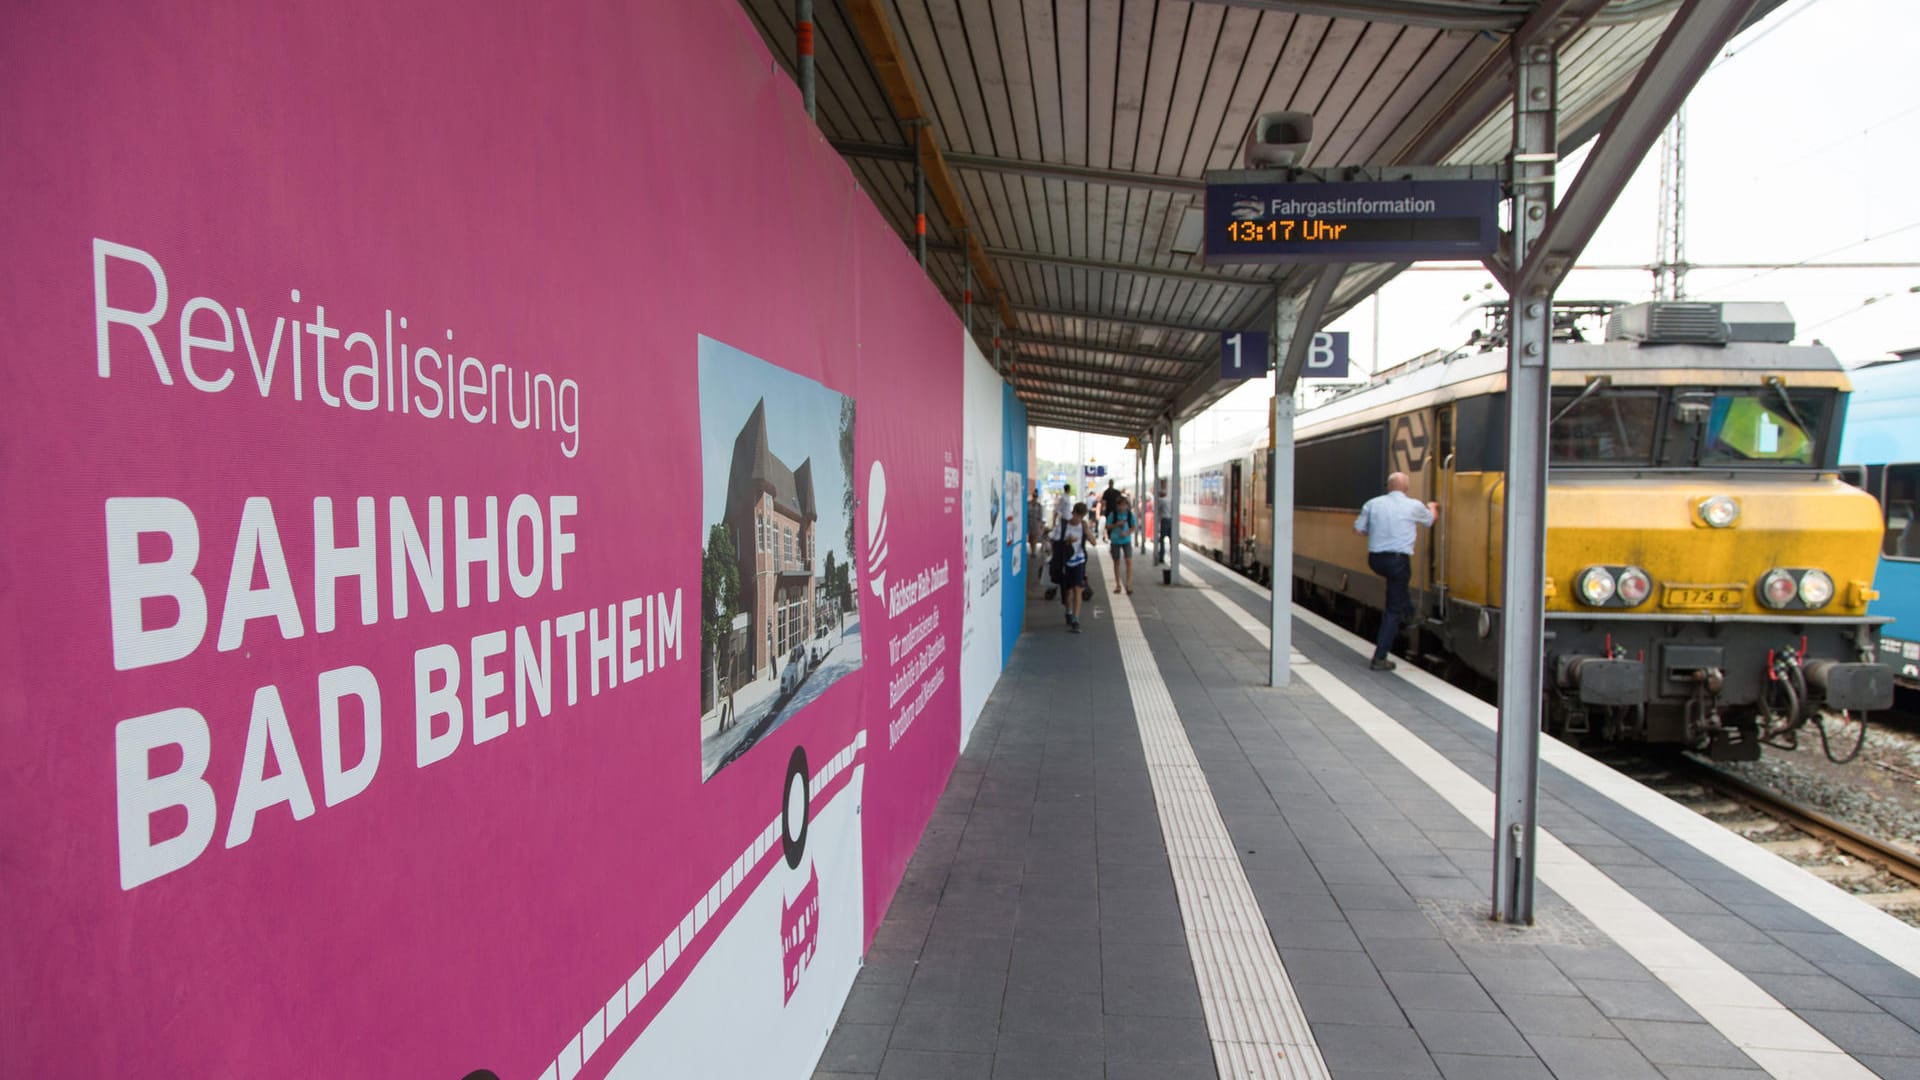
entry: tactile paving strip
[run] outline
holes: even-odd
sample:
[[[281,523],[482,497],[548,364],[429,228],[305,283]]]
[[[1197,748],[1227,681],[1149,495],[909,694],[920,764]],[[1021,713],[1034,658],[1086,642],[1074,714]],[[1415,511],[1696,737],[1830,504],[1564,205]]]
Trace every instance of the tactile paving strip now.
[[[1299,1004],[1225,825],[1126,593],[1110,596],[1113,620],[1147,762],[1217,1068],[1223,1080],[1324,1080],[1330,1075]]]

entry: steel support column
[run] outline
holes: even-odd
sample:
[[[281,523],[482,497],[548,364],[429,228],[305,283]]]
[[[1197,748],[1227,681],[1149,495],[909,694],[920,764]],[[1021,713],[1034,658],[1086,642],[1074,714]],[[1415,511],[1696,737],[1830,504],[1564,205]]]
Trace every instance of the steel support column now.
[[[1161,481],[1161,460],[1160,456],[1161,438],[1160,428],[1156,425],[1152,431],[1152,478],[1150,486],[1150,498],[1156,500],[1153,504],[1156,531],[1169,527],[1160,520],[1158,500]],[[1159,547],[1156,541],[1156,552]]]
[[[1290,685],[1291,633],[1290,590],[1283,590],[1282,584],[1290,579],[1293,546],[1293,505],[1295,500],[1293,466],[1295,408],[1292,391],[1293,381],[1287,378],[1287,360],[1293,349],[1293,343],[1303,332],[1310,338],[1313,329],[1301,326],[1301,303],[1296,296],[1277,297],[1273,337],[1270,465],[1267,473],[1272,495],[1269,564],[1271,568],[1269,685],[1278,688]],[[1282,559],[1289,569],[1286,578],[1281,574]]]
[[[1169,433],[1171,460],[1168,533],[1169,537],[1169,565],[1167,583],[1179,585],[1180,546],[1181,542],[1180,517],[1181,476],[1180,471],[1180,435],[1181,423],[1177,417],[1170,422]]]
[[[1346,264],[1329,264],[1320,269],[1304,302],[1295,297],[1278,297],[1273,338],[1272,460],[1268,472],[1272,498],[1271,547],[1268,557],[1271,576],[1269,686],[1284,687],[1290,684],[1291,638],[1291,568],[1293,560],[1295,390],[1315,333],[1323,321],[1329,301],[1345,275]]]
[[[915,150],[913,171],[916,256],[920,266],[924,270],[927,260],[926,175],[923,153],[927,124],[923,119],[912,122]]]
[[[798,80],[805,111],[810,120],[816,119],[816,100],[813,7],[812,0],[797,0],[796,23],[796,51],[798,59]]]
[[[1544,620],[1544,569],[1551,316],[1551,283],[1539,283],[1510,296],[1504,541],[1492,911],[1495,918],[1512,923],[1533,923]],[[1513,185],[1512,266],[1523,266],[1545,227],[1554,193],[1557,48],[1552,40],[1525,42],[1513,42],[1516,83],[1512,139]]]
[[[970,259],[964,262],[964,278],[962,298],[963,312],[963,321],[967,335],[971,336],[973,331],[972,316],[973,270]],[[964,229],[962,233],[964,243],[967,234]]]

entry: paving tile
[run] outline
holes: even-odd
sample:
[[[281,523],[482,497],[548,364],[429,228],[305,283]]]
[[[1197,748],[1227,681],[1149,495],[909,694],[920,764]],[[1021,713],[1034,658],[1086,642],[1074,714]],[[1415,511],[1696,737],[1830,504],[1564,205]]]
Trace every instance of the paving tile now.
[[[1352,910],[1347,912],[1347,918],[1354,933],[1363,940],[1374,940],[1388,938],[1440,938],[1440,932],[1420,910],[1401,911]]]
[[[1432,1059],[1417,1035],[1409,1028],[1392,1029],[1356,1025],[1315,1023],[1312,1032],[1326,1063],[1335,1076],[1343,1076],[1347,1071],[1371,1070],[1376,1072],[1417,1071],[1430,1064]]]
[[[1366,943],[1366,950],[1382,973],[1397,971],[1412,972],[1467,972],[1466,966],[1448,943],[1429,939],[1374,939]]]
[[[1793,1009],[1816,1009],[1834,1011],[1879,1011],[1880,1006],[1848,987],[1839,980],[1826,974],[1804,975],[1791,975],[1757,972],[1749,976],[1755,983],[1786,1007]]]
[[[1316,859],[1316,868],[1322,878],[1329,886],[1337,884],[1387,886],[1397,886],[1397,879],[1384,863],[1370,857],[1363,861],[1321,861]]]
[[[1772,940],[1767,932],[1755,927],[1744,919],[1732,914],[1663,913],[1673,925],[1699,942],[1765,943]]]
[[[1021,989],[1009,989],[1001,1012],[1000,1029],[1002,1033],[1057,1033],[1063,1035],[1099,1035],[1103,1032],[1101,995],[1097,993],[1066,993]]]
[[[876,1080],[876,1074],[870,1073],[827,1072],[818,1070],[812,1074],[811,1080]]]
[[[1631,980],[1593,979],[1577,979],[1579,988],[1604,1016],[1615,1019],[1688,1022],[1700,1020],[1699,1015],[1665,984],[1649,976]]]
[[[1323,920],[1297,921],[1276,921],[1269,915],[1269,928],[1276,945],[1283,948],[1362,950],[1361,942],[1347,922]]]
[[[1110,1062],[1209,1064],[1214,1060],[1205,1022],[1198,1018],[1128,1016],[1107,1018],[1105,1037],[1105,1054]]]
[[[1007,985],[1011,988],[1034,989],[1065,993],[1098,991],[1101,981],[1101,950],[1096,940],[1064,940],[1055,936],[1016,940],[1013,950]]]
[[[1296,985],[1316,984],[1376,988],[1384,985],[1371,957],[1365,952],[1352,950],[1301,949],[1286,948],[1279,951],[1289,981]]]
[[[1757,972],[1810,975],[1821,973],[1821,968],[1783,945],[1756,943],[1724,943],[1706,943],[1711,950],[1742,972]]]
[[[1660,1080],[1661,1074],[1634,1045],[1622,1038],[1603,1039],[1567,1036],[1535,1035],[1528,1039],[1556,1080]]]
[[[1407,1016],[1429,1052],[1436,1054],[1463,1054],[1534,1057],[1534,1051],[1506,1017],[1498,1013],[1479,1013],[1417,1009],[1409,1009]]]
[[[1869,1055],[1860,1055],[1856,1059],[1864,1066],[1874,1071],[1878,1076],[1892,1080],[1920,1075],[1920,1062],[1912,1058]]]
[[[917,1004],[909,1000],[901,1009],[892,1029],[890,1049],[991,1053],[997,1037],[1001,1007],[997,1001],[992,1007]]]
[[[1837,1045],[1850,1053],[1910,1057],[1920,1057],[1920,1032],[1898,1019],[1883,1013],[1874,1013],[1810,1010],[1798,1010],[1799,1015]]]
[[[1893,1016],[1920,1031],[1920,998],[1910,998],[1881,995],[1871,999],[1871,1005],[1877,1005]],[[1844,1005],[1808,1005],[1813,1008],[1849,1008]]]
[[[918,952],[913,950],[875,948],[868,950],[858,976],[858,981],[905,985],[911,980],[918,963]]]
[[[892,1024],[906,996],[906,986],[902,984],[864,981],[857,979],[842,1009],[840,1020],[842,1024]]]
[[[1103,1080],[1105,1073],[1105,1057],[1099,1036],[1022,1033],[1002,1035],[995,1052],[992,1073],[993,1080]]]
[[[866,1024],[840,1023],[833,1031],[817,1065],[819,1069],[839,1072],[874,1073],[880,1069],[893,1029],[890,1024]]]
[[[879,1080],[991,1080],[994,1055],[983,1053],[952,1053],[895,1049],[889,1050],[879,1074]]]
[[[1589,978],[1616,980],[1648,979],[1649,975],[1645,967],[1624,950],[1614,945],[1544,945],[1539,950],[1560,972],[1577,981]]]
[[[1668,1080],[1772,1080],[1771,1075],[1764,1070],[1756,1067],[1742,1068],[1672,1065],[1657,1066]]]
[[[1403,1009],[1498,1012],[1498,1007],[1472,976],[1463,972],[1400,972],[1382,972],[1390,992]]]
[[[1397,880],[1391,885],[1333,883],[1329,885],[1332,897],[1340,909],[1348,911],[1367,910],[1398,910],[1409,911],[1418,910],[1417,904]]]
[[[1100,942],[1104,944],[1165,945],[1184,945],[1186,940],[1184,926],[1178,917],[1111,917],[1103,913],[1098,924]]]
[[[1854,990],[1869,997],[1890,996],[1920,998],[1920,978],[1883,961],[1866,963],[1822,963],[1817,971],[1797,971],[1792,973],[1814,974],[1822,971],[1833,976]]]
[[[1294,921],[1323,920],[1344,922],[1343,911],[1332,895],[1325,891],[1313,892],[1271,892],[1259,885],[1250,883],[1263,911],[1274,917]]]
[[[1384,987],[1333,986],[1327,985],[1296,985],[1295,989],[1305,1016],[1311,1024],[1354,1024],[1381,1027],[1405,1027],[1407,1022],[1402,1008]]]
[[[1143,1062],[1122,1063],[1110,1060],[1107,1065],[1106,1080],[1218,1080],[1218,1074],[1210,1058],[1206,1063],[1195,1062],[1187,1063]]]
[[[1684,1023],[1638,1020],[1619,1020],[1616,1025],[1647,1059],[1660,1066],[1679,1065],[1750,1068],[1757,1064],[1718,1031],[1705,1022]]]
[[[1482,959],[1469,955],[1464,957],[1471,972],[1489,992],[1499,997],[1502,993],[1519,996],[1579,996],[1578,987],[1542,956],[1537,954],[1506,959]]]
[[[1621,1032],[1585,997],[1536,996],[1495,991],[1493,996],[1503,1012],[1523,1034],[1530,1036],[1568,1036],[1590,1038],[1618,1038]]]
[[[1110,1027],[1115,1016],[1200,1017],[1204,1015],[1198,991],[1190,974],[1184,984],[1161,978],[1137,977],[1109,977],[1103,980],[1102,992],[1103,1010],[1108,1016],[1107,1022]]]
[[[1545,1066],[1535,1057],[1502,1057],[1436,1053],[1432,1058],[1446,1080],[1555,1080]]]

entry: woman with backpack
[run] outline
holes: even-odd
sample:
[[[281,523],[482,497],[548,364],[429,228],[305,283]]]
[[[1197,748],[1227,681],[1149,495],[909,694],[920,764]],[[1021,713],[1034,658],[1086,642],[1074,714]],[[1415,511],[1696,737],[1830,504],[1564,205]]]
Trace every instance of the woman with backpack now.
[[[1130,508],[1130,500],[1123,494],[1116,501],[1114,510],[1108,514],[1107,531],[1114,568],[1115,587],[1114,592],[1132,594],[1131,577],[1131,540],[1138,528],[1138,522]]]

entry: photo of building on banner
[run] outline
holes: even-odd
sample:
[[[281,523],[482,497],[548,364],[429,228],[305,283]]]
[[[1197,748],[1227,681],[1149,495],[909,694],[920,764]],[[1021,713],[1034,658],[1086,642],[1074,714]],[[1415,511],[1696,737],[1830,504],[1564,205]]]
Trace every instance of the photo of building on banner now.
[[[851,398],[703,335],[698,341],[702,455],[702,607],[701,776],[708,779],[862,664],[854,548],[854,402]]]

